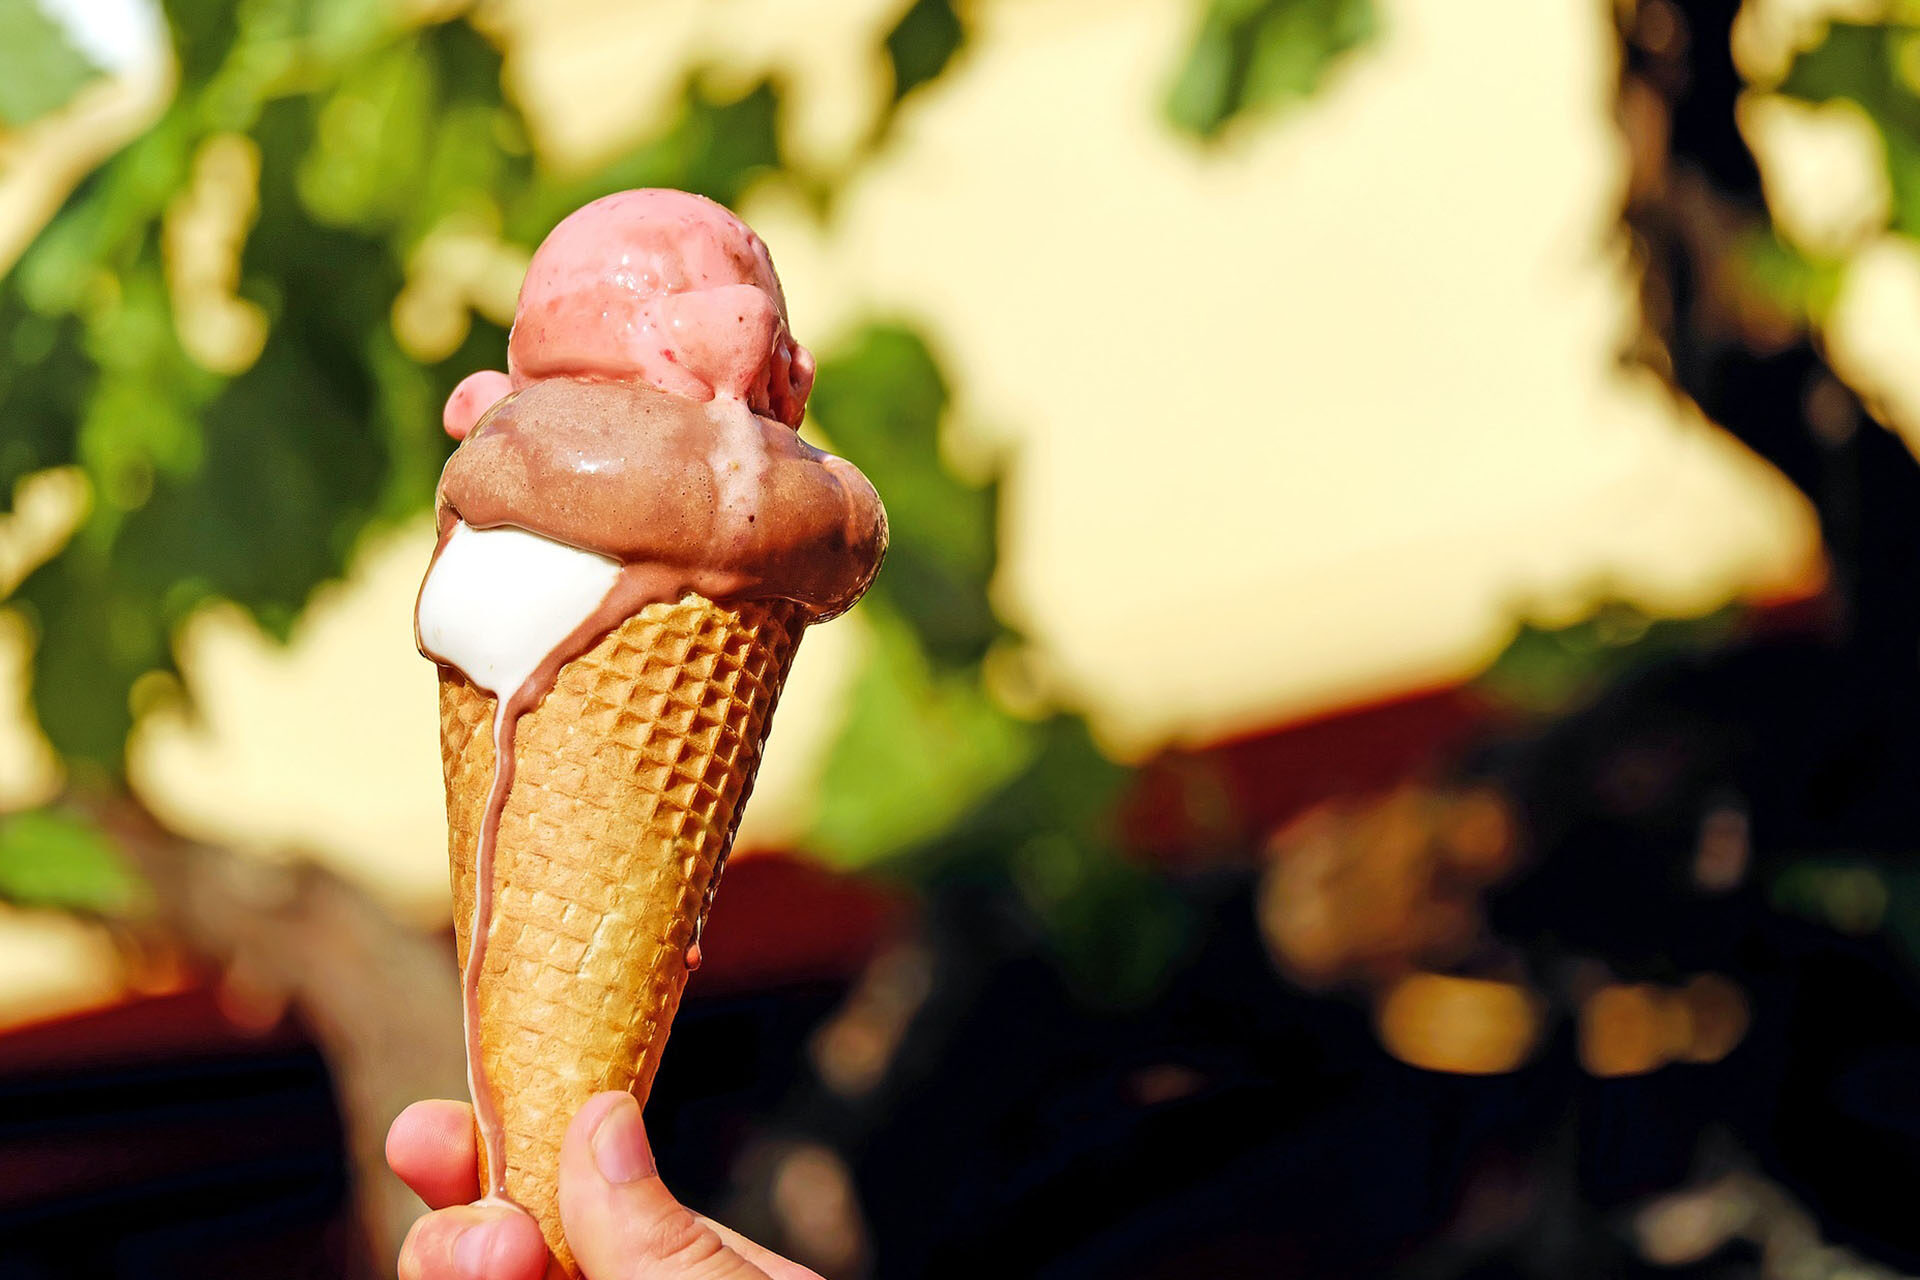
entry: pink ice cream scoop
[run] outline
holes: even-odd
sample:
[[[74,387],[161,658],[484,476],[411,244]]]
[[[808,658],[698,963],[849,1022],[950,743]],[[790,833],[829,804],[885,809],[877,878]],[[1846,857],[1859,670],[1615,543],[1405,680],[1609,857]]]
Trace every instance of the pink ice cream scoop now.
[[[607,196],[576,211],[554,228],[532,258],[520,292],[509,348],[508,373],[474,373],[455,389],[443,414],[447,432],[462,439],[482,414],[508,392],[551,377],[638,381],[700,402],[724,397],[742,401],[755,413],[798,428],[814,378],[814,358],[788,331],[784,297],[766,247],[756,234],[723,206],[699,196],[667,189],[640,189]]]

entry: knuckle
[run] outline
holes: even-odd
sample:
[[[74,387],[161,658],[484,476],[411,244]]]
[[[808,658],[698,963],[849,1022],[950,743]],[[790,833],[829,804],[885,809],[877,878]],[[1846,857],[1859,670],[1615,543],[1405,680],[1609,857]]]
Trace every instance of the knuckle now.
[[[697,1215],[677,1204],[651,1224],[646,1242],[648,1255],[662,1264],[662,1273],[675,1276],[699,1277],[714,1271],[717,1264],[724,1264],[728,1250],[719,1235]]]

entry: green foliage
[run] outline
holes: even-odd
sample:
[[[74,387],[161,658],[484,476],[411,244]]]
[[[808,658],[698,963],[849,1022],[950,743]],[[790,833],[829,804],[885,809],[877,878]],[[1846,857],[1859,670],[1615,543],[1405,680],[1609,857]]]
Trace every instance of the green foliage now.
[[[182,72],[178,93],[161,120],[80,189],[0,286],[0,413],[10,425],[0,446],[0,493],[31,470],[78,461],[91,481],[96,501],[72,546],[28,578],[16,599],[40,633],[33,701],[50,740],[71,759],[110,774],[119,768],[134,681],[170,664],[169,630],[194,607],[216,596],[242,604],[269,629],[283,634],[318,583],[337,575],[368,526],[424,508],[449,445],[438,429],[439,405],[461,375],[499,361],[504,332],[453,299],[462,340],[422,361],[404,351],[390,318],[419,246],[440,227],[479,228],[528,247],[578,203],[633,184],[677,185],[731,200],[754,172],[776,163],[777,98],[765,84],[736,100],[719,100],[690,83],[681,117],[666,131],[598,172],[567,184],[544,180],[528,148],[525,123],[501,90],[499,52],[464,21],[405,29],[384,4],[269,0],[183,3],[169,12]],[[167,220],[196,189],[209,139],[241,135],[260,166],[238,264],[238,294],[265,319],[264,345],[243,368],[211,370],[183,344],[166,240]]]
[[[83,53],[75,47],[59,24],[47,16],[35,0],[0,0],[0,122],[17,128],[63,106],[101,72]]]
[[[935,79],[945,71],[964,42],[965,29],[950,0],[915,0],[886,37],[884,46],[893,71],[893,100],[896,104],[917,88]]]
[[[995,706],[981,686],[981,662],[1000,629],[987,595],[997,556],[997,481],[974,487],[955,477],[939,458],[939,432],[949,393],[932,353],[916,335],[898,326],[872,326],[822,361],[811,411],[839,449],[858,461],[887,502],[890,530],[889,556],[862,610],[873,636],[873,654],[855,686],[847,725],[829,757],[818,823],[808,843],[845,865],[865,864],[896,850],[921,844],[949,827],[986,793],[1014,776],[1033,752],[1028,728]]]
[[[1217,137],[1233,119],[1253,109],[1282,107],[1308,97],[1319,88],[1336,63],[1375,35],[1377,23],[1372,0],[1210,0],[1200,27],[1170,90],[1164,108],[1170,121],[1182,130],[1204,138]]]
[[[1859,935],[1873,932],[1887,922],[1896,887],[1904,900],[1902,928],[1912,928],[1916,875],[1903,867],[1886,865],[1886,859],[1855,858],[1804,857],[1784,866],[1767,887],[1770,904],[1777,910],[1817,922],[1844,933]]]
[[[143,884],[109,839],[93,826],[74,815],[46,808],[0,818],[0,898],[34,907],[54,907],[106,916],[123,916],[138,910],[145,903]]]
[[[998,478],[973,486],[954,476],[939,457],[939,426],[950,395],[931,352],[915,334],[898,326],[870,327],[821,363],[811,411],[838,448],[857,460],[888,504],[891,549],[875,589],[907,621],[935,664],[946,668],[978,663],[1001,631],[987,595],[997,556]]]
[[[821,363],[813,411],[838,448],[858,461],[887,500],[892,543],[886,563],[861,611],[871,631],[873,650],[851,693],[849,714],[824,769],[819,812],[805,844],[843,866],[867,866],[891,859],[918,879],[997,877],[1028,906],[1062,968],[1090,998],[1122,1004],[1148,996],[1187,935],[1185,914],[1159,881],[1121,858],[1111,826],[1115,800],[1130,773],[1101,755],[1078,717],[1060,715],[1037,723],[1015,718],[989,696],[982,673],[988,646],[1006,637],[988,598],[997,556],[998,480],[973,486],[957,478],[939,459],[939,430],[949,396],[936,360],[918,336],[895,325],[865,329]]]
[[[1018,892],[1040,923],[1065,972],[1087,999],[1121,1007],[1149,999],[1192,933],[1193,921],[1187,904],[1170,894],[1159,877],[1127,860],[1114,829],[1117,801],[1131,773],[1103,757],[1079,718],[1057,715],[1034,729],[1039,745],[1030,764],[1010,784],[984,799],[933,855],[937,862],[943,854],[950,866],[978,858],[977,849],[1000,850]]]
[[[1030,727],[1001,711],[983,691],[977,670],[936,669],[903,620],[882,598],[862,607],[872,634],[873,651],[851,691],[848,717],[830,753],[822,780],[820,808],[806,846],[844,867],[864,866],[937,837],[991,792],[1017,774],[1035,752]]]
[[[1821,43],[1798,54],[1778,89],[1784,95],[1814,104],[1842,100],[1856,104],[1873,120],[1880,134],[1892,193],[1892,226],[1906,235],[1920,235],[1920,93],[1920,28],[1897,23],[1873,24],[1833,22]]]
[[[1706,651],[1723,643],[1733,632],[1742,613],[1737,606],[1728,606],[1696,619],[1655,619],[1626,603],[1610,602],[1579,622],[1556,629],[1526,623],[1478,680],[1479,688],[1501,701],[1524,710],[1544,714],[1565,714],[1585,704],[1612,680],[1630,669],[1673,655]]]
[[[429,249],[448,241],[529,250],[564,215],[594,197],[633,186],[679,186],[733,203],[757,176],[781,168],[779,87],[767,82],[730,96],[693,71],[669,121],[593,172],[562,178],[543,171],[518,108],[502,93],[500,53],[464,20],[409,27],[379,0],[171,0],[168,17],[180,70],[178,93],[159,121],[80,187],[0,287],[0,489],[46,466],[78,464],[94,499],[70,545],[27,578],[12,601],[38,631],[33,701],[47,734],[86,784],[117,782],[136,683],[171,666],[170,631],[205,601],[231,599],[283,634],[319,583],[340,573],[366,529],[425,509],[446,451],[438,407],[461,375],[499,363],[505,344],[497,307],[443,285],[424,299],[430,341],[405,324]],[[866,605],[872,651],[829,759],[812,847],[847,867],[891,863],[913,876],[990,875],[1027,904],[1062,966],[1092,993],[1122,1001],[1150,991],[1186,927],[1157,880],[1122,861],[1108,823],[1126,772],[1101,756],[1078,718],[1018,719],[989,696],[983,665],[992,646],[1013,642],[988,598],[997,560],[998,476],[969,482],[942,464],[939,438],[950,395],[936,356],[909,327],[880,324],[860,332],[822,362],[812,413],[831,439],[871,475],[890,507],[892,552]],[[0,830],[0,895],[109,911],[136,900],[123,869],[94,831],[57,813],[21,815]],[[212,292],[257,333],[236,355],[213,356],[191,327],[173,228],[183,209],[225,200],[235,256]],[[967,32],[950,0],[915,0],[885,39],[897,103],[951,66]],[[1277,55],[1270,49],[1238,72],[1235,103],[1271,95]],[[789,174],[801,190],[823,198],[844,175]],[[1271,15],[1227,33],[1293,29]]]
[[[1120,1007],[1149,997],[1191,933],[1190,913],[1156,875],[1127,861],[1113,826],[1117,801],[1132,772],[1104,757],[1077,716],[1057,715],[1036,723],[1013,719],[986,695],[975,671],[938,674],[916,656],[909,632],[884,610],[866,607],[877,651],[855,686],[851,710],[823,777],[821,810],[805,845],[844,866],[886,866],[918,882],[986,881],[1003,885],[1031,912],[1047,948],[1084,997]]]
[[[1803,850],[1777,868],[1766,884],[1767,899],[1772,908],[1844,934],[1863,936],[1883,931],[1911,963],[1920,964],[1920,875],[1908,851],[1878,852],[1851,850]]]
[[[1741,274],[1741,284],[1750,295],[1764,301],[1795,321],[1820,320],[1828,314],[1837,296],[1844,276],[1842,264],[1807,257],[1769,229],[1751,231],[1741,236],[1730,257],[1733,264]]]

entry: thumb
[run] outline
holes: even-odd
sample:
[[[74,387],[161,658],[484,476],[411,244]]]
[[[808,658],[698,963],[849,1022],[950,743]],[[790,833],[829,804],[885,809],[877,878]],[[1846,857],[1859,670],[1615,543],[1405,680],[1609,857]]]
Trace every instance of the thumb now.
[[[638,1103],[629,1093],[596,1094],[576,1115],[564,1139],[560,1160],[559,1207],[565,1234],[583,1274],[591,1280],[766,1280],[766,1273],[733,1250],[710,1224],[678,1203],[661,1182],[646,1137]]]

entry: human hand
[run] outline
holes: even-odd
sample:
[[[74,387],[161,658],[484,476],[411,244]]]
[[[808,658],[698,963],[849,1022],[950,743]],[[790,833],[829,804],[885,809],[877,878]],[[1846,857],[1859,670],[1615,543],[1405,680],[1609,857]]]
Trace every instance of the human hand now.
[[[629,1093],[609,1092],[590,1098],[570,1124],[560,1156],[559,1208],[568,1244],[587,1280],[821,1280],[814,1273],[683,1207],[664,1186],[656,1171],[637,1103]],[[540,1280],[559,1276],[533,1218],[512,1205],[476,1204],[479,1194],[473,1114],[467,1103],[429,1100],[411,1105],[392,1123],[385,1151],[392,1170],[433,1209],[411,1229],[399,1256],[399,1280]]]

